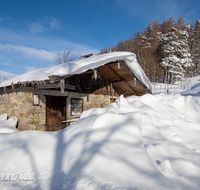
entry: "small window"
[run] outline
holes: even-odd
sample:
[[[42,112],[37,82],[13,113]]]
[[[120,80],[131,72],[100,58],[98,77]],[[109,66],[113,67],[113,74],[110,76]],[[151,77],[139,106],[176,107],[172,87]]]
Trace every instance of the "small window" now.
[[[111,98],[110,101],[110,103],[116,102],[117,99],[115,98]]]
[[[33,97],[33,104],[34,106],[38,106],[39,104],[40,99],[39,98],[39,94],[34,94]]]
[[[75,98],[71,99],[71,115],[75,117],[80,117],[82,112],[82,100],[80,99],[73,99]]]

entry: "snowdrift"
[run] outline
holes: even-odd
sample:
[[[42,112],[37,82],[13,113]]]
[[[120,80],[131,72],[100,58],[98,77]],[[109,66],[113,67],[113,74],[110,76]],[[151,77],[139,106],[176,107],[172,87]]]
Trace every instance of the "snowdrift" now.
[[[121,96],[116,102],[104,108],[93,109],[83,112],[81,119],[76,123],[65,129],[57,132],[24,131],[17,133],[0,133],[0,166],[1,170],[0,177],[0,185],[1,189],[41,189],[45,190],[54,189],[79,189],[83,190],[106,189],[151,189],[158,190],[162,189],[185,190],[199,189],[200,181],[200,98],[196,97],[169,94],[149,95],[150,94],[139,97],[133,96],[126,99]]]
[[[182,93],[180,93],[184,96],[189,96],[187,95],[196,96],[200,96],[200,80],[197,81],[199,82],[194,83],[196,84],[192,86],[189,90],[185,91]]]
[[[7,114],[3,113],[5,114],[0,115],[0,133],[13,133],[18,132],[20,131],[16,128],[17,122],[17,118],[15,117],[13,117],[7,120],[8,117]]]

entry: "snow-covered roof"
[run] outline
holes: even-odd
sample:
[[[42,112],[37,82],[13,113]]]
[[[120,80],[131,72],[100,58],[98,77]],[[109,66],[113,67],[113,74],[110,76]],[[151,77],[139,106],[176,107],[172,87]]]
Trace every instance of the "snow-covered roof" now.
[[[130,52],[112,52],[110,53],[104,54],[87,58],[67,63],[56,65],[25,73],[6,80],[0,83],[0,87],[9,86],[12,84],[17,84],[18,82],[35,81],[44,81],[49,79],[49,76],[55,75],[56,76],[71,76],[73,75],[82,73],[90,69],[94,69],[106,64],[110,62],[113,62],[119,60],[124,60],[124,61],[126,65],[141,83],[147,87],[151,92],[152,90],[151,83],[138,63],[135,54]]]

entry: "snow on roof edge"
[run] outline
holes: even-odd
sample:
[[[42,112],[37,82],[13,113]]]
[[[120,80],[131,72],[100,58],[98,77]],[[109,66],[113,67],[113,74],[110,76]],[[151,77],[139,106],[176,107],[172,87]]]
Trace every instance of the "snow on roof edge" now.
[[[140,82],[144,85],[152,92],[152,88],[151,83],[138,63],[135,54],[130,52],[110,52],[112,53],[108,53],[95,56],[87,58],[85,58],[75,61],[58,65],[51,66],[49,67],[36,70],[22,74],[6,80],[0,83],[0,87],[10,86],[12,84],[17,84],[18,82],[22,82],[41,81],[48,80],[50,75],[64,76],[78,74],[82,73],[88,70],[89,69],[94,69],[100,66],[107,64],[107,63],[119,60],[124,60],[127,66],[133,73]]]

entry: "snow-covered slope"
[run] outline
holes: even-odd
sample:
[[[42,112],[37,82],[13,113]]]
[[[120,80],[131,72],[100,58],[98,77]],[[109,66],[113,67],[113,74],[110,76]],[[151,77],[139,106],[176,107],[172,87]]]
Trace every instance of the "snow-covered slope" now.
[[[0,134],[0,166],[1,170],[0,177],[0,189],[31,189],[44,190],[65,189],[92,190],[100,189],[104,190],[109,189],[126,189],[181,190],[198,190],[200,185],[200,100],[199,96],[189,96],[177,94],[164,94],[152,95],[148,94],[141,97],[133,96],[125,99],[122,95],[116,102],[104,108],[93,109],[83,112],[81,118],[78,122],[63,130],[56,132],[26,131],[15,133]],[[195,91],[200,90],[200,86],[196,86]]]
[[[89,69],[94,69],[107,63],[114,61],[120,60],[124,60],[126,64],[129,68],[135,75],[148,89],[152,90],[151,84],[149,80],[138,63],[135,54],[128,52],[113,52],[105,54],[104,54],[84,59],[80,59],[80,60],[68,63],[57,65],[52,66],[50,67],[32,71],[12,78],[4,81],[0,83],[0,87],[7,86],[11,85],[12,83],[15,84],[19,82],[34,81],[38,81],[42,80],[43,81],[49,79],[49,76],[54,75],[61,76],[79,74],[84,72],[88,70]]]

